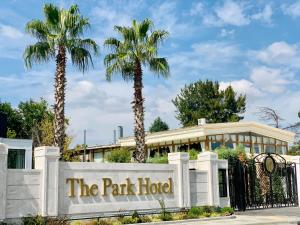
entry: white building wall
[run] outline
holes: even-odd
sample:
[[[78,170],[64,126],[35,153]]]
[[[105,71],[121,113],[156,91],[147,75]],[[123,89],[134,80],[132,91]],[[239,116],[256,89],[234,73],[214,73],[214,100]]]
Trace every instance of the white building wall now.
[[[32,169],[32,140],[26,139],[16,139],[4,138],[0,138],[0,143],[7,145],[8,149],[21,149],[25,150],[25,169]]]

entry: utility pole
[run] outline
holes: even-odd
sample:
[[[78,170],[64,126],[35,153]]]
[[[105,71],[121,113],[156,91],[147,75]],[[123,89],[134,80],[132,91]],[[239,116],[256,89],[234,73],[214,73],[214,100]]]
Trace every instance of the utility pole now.
[[[84,163],[86,160],[86,129],[84,129],[84,148],[83,161]]]

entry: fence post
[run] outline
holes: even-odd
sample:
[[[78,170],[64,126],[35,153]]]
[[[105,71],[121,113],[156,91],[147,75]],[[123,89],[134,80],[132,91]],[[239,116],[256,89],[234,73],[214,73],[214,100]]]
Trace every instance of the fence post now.
[[[189,154],[184,152],[176,152],[174,153],[170,153],[168,154],[168,158],[169,164],[175,164],[177,165],[178,183],[178,191],[179,195],[178,197],[179,203],[179,207],[182,208],[189,208],[191,207],[190,196],[190,189],[189,168]]]
[[[296,171],[297,191],[298,207],[300,207],[300,156],[288,156],[286,159],[291,161],[295,163]]]
[[[41,190],[41,212],[40,212],[42,216],[58,216],[58,193],[59,171],[59,161],[60,153],[58,147],[52,147],[45,146],[39,147],[34,149],[35,157],[35,169],[41,170],[41,182],[40,186]]]
[[[6,213],[6,200],[7,194],[6,196],[7,182],[7,161],[8,149],[7,145],[0,143],[0,179],[1,183],[0,188],[0,221],[2,221],[5,219]]]
[[[219,186],[218,175],[218,156],[216,153],[208,151],[204,151],[206,152],[201,152],[198,156],[197,165],[197,169],[201,170],[205,170],[207,171],[208,179],[208,204],[213,205],[220,206]]]

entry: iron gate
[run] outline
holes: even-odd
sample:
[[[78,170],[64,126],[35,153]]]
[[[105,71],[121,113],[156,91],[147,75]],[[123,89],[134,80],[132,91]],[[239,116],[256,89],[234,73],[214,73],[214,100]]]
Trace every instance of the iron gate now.
[[[288,163],[281,155],[270,153],[263,153],[245,162],[235,159],[229,159],[229,186],[231,206],[237,210],[241,210],[274,207],[293,206],[298,205],[296,173],[296,168],[294,163]]]

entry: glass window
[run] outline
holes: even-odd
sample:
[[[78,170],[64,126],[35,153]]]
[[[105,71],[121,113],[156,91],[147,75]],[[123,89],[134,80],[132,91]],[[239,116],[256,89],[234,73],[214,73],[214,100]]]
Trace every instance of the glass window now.
[[[269,144],[269,138],[267,137],[263,137],[263,143],[265,144]]]
[[[216,135],[216,140],[218,141],[222,141],[223,137],[222,135]]]
[[[254,150],[254,154],[255,153],[259,154],[262,153],[262,145],[260,144],[254,144],[253,146]]]
[[[234,142],[238,141],[236,139],[236,135],[235,134],[231,134],[230,137],[233,142]]]
[[[275,139],[273,138],[269,138],[270,142],[270,144],[275,144]]]
[[[251,136],[252,143],[257,143],[256,136],[251,135],[253,136]]]
[[[211,142],[211,148],[209,149],[214,150],[218,148],[221,147],[222,143],[220,142]]]
[[[249,135],[245,135],[245,142],[250,142],[250,136]]]
[[[268,153],[275,153],[275,145],[265,145],[265,152]]]
[[[94,152],[94,162],[103,162],[104,161],[103,156],[103,152]]]
[[[261,136],[257,136],[256,139],[257,143],[262,143],[262,137]]]
[[[220,197],[227,197],[227,184],[226,169],[220,169],[218,170],[219,182],[219,193]]]
[[[8,152],[8,168],[11,169],[24,169],[25,167],[25,150],[23,149],[9,149]]]
[[[239,135],[239,142],[244,142],[245,140],[244,135]]]

